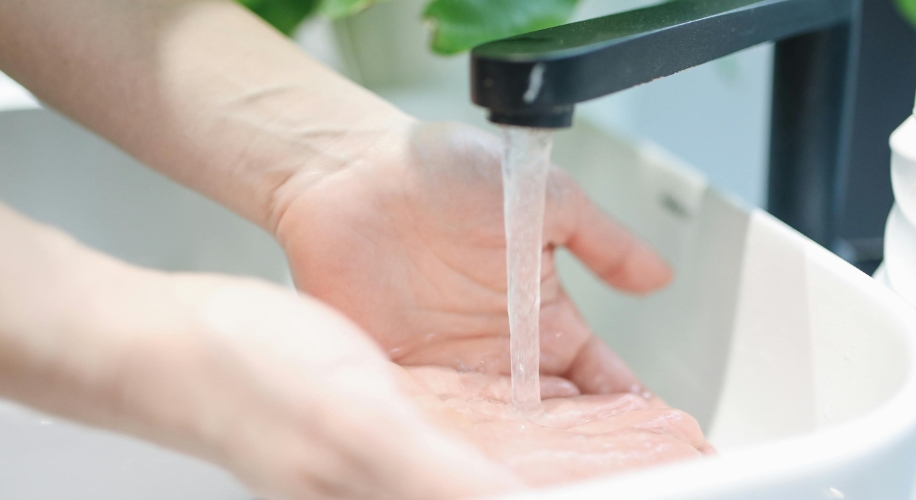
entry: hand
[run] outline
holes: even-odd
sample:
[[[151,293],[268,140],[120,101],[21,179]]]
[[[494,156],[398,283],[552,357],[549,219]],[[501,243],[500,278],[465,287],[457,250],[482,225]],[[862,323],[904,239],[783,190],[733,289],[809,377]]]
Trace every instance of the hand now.
[[[632,469],[693,458],[714,453],[694,419],[685,413],[669,408],[657,398],[628,393],[581,396],[570,382],[554,377],[542,378],[542,387],[544,412],[531,420],[519,416],[511,409],[509,379],[470,372],[464,373],[437,367],[415,367],[407,369],[405,386],[425,413],[443,429],[473,443],[490,458],[507,466],[530,485],[538,486],[613,474]]]
[[[388,360],[354,323],[317,301],[260,282],[186,274],[142,283],[145,297],[166,324],[187,326],[169,331],[148,323],[157,333],[139,334],[126,350],[108,399],[120,405],[111,409],[123,428],[209,459],[233,472],[258,494],[271,499],[326,498],[379,498],[420,499],[476,497],[521,487],[554,484],[701,456],[710,451],[695,420],[682,412],[669,409],[659,399],[627,393],[581,396],[577,387],[563,378],[547,376],[542,380],[545,413],[532,421],[511,412],[509,377],[460,372],[440,367],[401,368]],[[172,314],[160,306],[170,300],[179,305]],[[166,300],[154,300],[159,292]]]
[[[542,381],[545,413],[532,421],[514,414],[509,403],[509,377],[460,372],[440,367],[401,368],[388,360],[354,323],[317,301],[258,282],[226,278],[186,275],[144,284],[143,290],[161,290],[181,305],[167,323],[190,325],[187,329],[139,336],[129,349],[110,399],[123,405],[113,411],[131,426],[139,414],[156,439],[202,455],[234,472],[258,494],[270,499],[327,498],[462,498],[490,494],[526,485],[538,486],[610,474],[641,467],[697,457],[710,450],[696,422],[685,413],[669,409],[659,399],[627,393],[581,396],[577,387],[563,378],[547,376]]]
[[[464,125],[404,121],[354,148],[362,152],[357,159],[319,175],[314,170],[290,178],[278,191],[278,199],[289,200],[277,218],[277,235],[288,256],[297,286],[341,310],[371,334],[397,363],[408,365],[434,365],[499,374],[508,374],[508,319],[506,309],[506,264],[500,162],[502,143],[496,137]],[[564,171],[553,168],[549,175],[545,217],[541,296],[541,374],[567,377],[585,393],[639,392],[638,381],[621,360],[594,336],[559,283],[552,256],[557,246],[566,246],[608,284],[633,293],[646,293],[669,282],[668,267],[647,247],[602,213]]]
[[[518,487],[521,483],[507,470],[483,458],[479,453],[431,427],[395,386],[394,367],[356,325],[320,302],[263,283],[225,278],[189,275],[168,278],[163,289],[182,304],[176,323],[189,325],[184,331],[164,332],[134,340],[109,398],[120,403],[113,411],[121,427],[197,454],[231,470],[257,494],[270,499],[334,498],[448,499],[487,495]]]
[[[462,498],[500,492],[520,485],[512,473],[430,426],[395,385],[398,369],[354,323],[320,302],[281,288],[252,280],[194,274],[175,275],[139,269],[84,248],[62,234],[33,223],[0,205],[0,232],[8,237],[0,248],[0,395],[57,415],[132,434],[207,459],[232,471],[258,494],[276,500],[310,498],[388,498],[407,499]]]

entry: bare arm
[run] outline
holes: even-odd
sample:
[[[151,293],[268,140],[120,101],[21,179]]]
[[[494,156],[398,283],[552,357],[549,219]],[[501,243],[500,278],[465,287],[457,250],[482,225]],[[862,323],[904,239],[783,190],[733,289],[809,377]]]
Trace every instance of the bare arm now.
[[[128,433],[207,459],[232,471],[258,495],[271,498],[458,498],[490,493],[518,485],[510,473],[429,427],[395,385],[397,370],[357,327],[324,304],[265,283],[213,275],[164,273],[136,268],[83,247],[63,234],[28,220],[0,205],[0,395],[64,417]]]
[[[440,365],[507,373],[506,262],[500,169],[501,141],[470,127],[418,123],[382,100],[317,63],[269,27],[230,0],[0,0],[0,67],[48,102],[114,142],[149,165],[228,206],[271,232],[285,249],[297,286],[346,314],[371,335],[396,362],[406,365]],[[653,251],[600,211],[568,175],[555,169],[549,175],[545,220],[541,318],[543,374],[567,377],[585,393],[643,392],[634,374],[589,328],[556,277],[552,256],[554,247],[566,246],[611,287],[644,294],[667,284],[672,273]]]
[[[207,459],[235,473],[261,498],[358,498],[449,499],[490,494],[527,484],[544,485],[694,457],[712,451],[694,420],[656,400],[630,394],[579,397],[574,385],[557,377],[542,378],[542,394],[553,399],[545,401],[545,427],[518,420],[510,406],[508,379],[430,366],[405,370],[391,364],[355,325],[319,302],[257,281],[201,274],[170,274],[136,268],[88,249],[59,232],[32,222],[0,205],[0,375],[0,396],[89,424],[122,431]]]
[[[305,55],[299,48],[230,0],[12,0],[0,2],[0,67],[43,100],[104,136],[150,166],[220,202],[271,232],[289,201],[279,187],[296,175],[305,183],[347,165],[379,137],[411,120],[386,102]]]

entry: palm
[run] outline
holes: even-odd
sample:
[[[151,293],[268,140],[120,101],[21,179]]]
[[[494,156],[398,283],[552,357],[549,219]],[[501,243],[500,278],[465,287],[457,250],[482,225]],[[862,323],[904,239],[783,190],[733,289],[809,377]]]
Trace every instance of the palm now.
[[[340,309],[366,329],[398,363],[405,365],[436,365],[501,374],[509,373],[505,249],[500,168],[501,144],[496,138],[469,127],[440,124],[418,124],[405,131],[393,131],[386,141],[369,150],[364,160],[310,183],[284,213],[277,231],[290,259],[295,281],[300,288]],[[541,318],[542,374],[567,377],[585,392],[615,392],[629,389],[637,380],[602,343],[597,342],[559,283],[553,261],[553,248],[566,245],[607,282],[629,291],[644,292],[661,285],[668,280],[668,271],[653,254],[595,209],[569,177],[555,169],[550,174],[545,218]]]
[[[544,412],[530,420],[515,415],[511,408],[508,378],[471,373],[459,373],[446,368],[416,367],[407,370],[407,383],[401,384],[427,417],[441,429],[475,446],[489,458],[510,468],[527,484],[539,486],[580,479],[712,454],[714,450],[705,440],[696,421],[687,414],[669,408],[657,399],[628,393],[608,395],[575,395],[568,381],[548,377],[544,382],[545,394],[558,398],[544,401]]]

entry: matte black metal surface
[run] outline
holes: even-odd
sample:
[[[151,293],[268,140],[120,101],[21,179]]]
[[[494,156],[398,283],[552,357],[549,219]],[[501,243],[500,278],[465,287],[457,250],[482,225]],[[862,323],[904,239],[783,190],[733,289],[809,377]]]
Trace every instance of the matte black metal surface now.
[[[559,127],[567,126],[574,104],[654,80],[769,40],[777,40],[839,24],[849,19],[852,11],[850,0],[679,0],[655,6],[543,30],[482,45],[474,49],[471,56],[472,98],[474,102],[489,109],[492,121],[517,125]]]
[[[916,84],[916,27],[906,22],[894,4],[894,0],[868,0],[862,4],[862,27],[852,133],[847,174],[838,177],[842,203],[836,224],[836,235],[839,255],[849,260],[869,274],[883,258],[882,243],[886,219],[894,199],[890,179],[890,152],[888,141],[889,134],[911,114]]]
[[[845,23],[835,27],[803,35],[778,43],[775,52],[767,209],[775,216],[827,248],[833,246],[841,200],[839,181],[848,164],[855,75],[850,70],[855,55],[851,37],[856,36],[851,23]]]

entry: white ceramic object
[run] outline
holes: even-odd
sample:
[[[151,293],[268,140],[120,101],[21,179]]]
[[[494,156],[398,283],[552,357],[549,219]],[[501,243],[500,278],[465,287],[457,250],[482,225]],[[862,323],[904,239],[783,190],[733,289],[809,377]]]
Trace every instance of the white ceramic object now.
[[[892,180],[895,197],[909,220],[916,221],[916,104],[912,115],[892,133],[889,141],[892,151],[891,166]]]
[[[639,164],[618,157],[602,166],[598,159],[619,147],[595,139],[575,142],[561,162],[588,155],[588,168],[596,177],[600,168],[619,171],[605,182],[587,182],[593,193],[601,192],[608,208],[662,249],[679,274],[671,289],[627,308],[601,310],[586,302],[586,315],[593,325],[605,324],[604,336],[664,398],[698,416],[722,456],[516,497],[536,499],[584,498],[750,500],[831,499],[909,499],[916,460],[916,377],[914,373],[916,317],[912,308],[877,282],[762,211],[746,212],[663,155],[638,153],[645,161]],[[590,301],[610,303],[611,293],[594,288],[587,293],[605,295]]]
[[[916,305],[916,107],[913,114],[893,132],[890,138],[891,154],[891,172],[895,203],[887,220],[884,247],[884,274],[890,287],[910,303]]]
[[[695,414],[723,454],[719,457],[522,495],[518,498],[687,499],[906,499],[916,464],[916,354],[916,313],[901,299],[849,265],[762,212],[746,210],[708,186],[702,177],[661,150],[646,145],[634,146],[581,122],[573,131],[558,134],[554,159],[569,169],[607,210],[659,248],[676,270],[677,278],[669,289],[643,300],[605,289],[565,253],[558,264],[569,289],[594,329],[630,362],[647,384],[668,401]],[[251,274],[283,282],[286,271],[282,255],[266,235],[209,202],[146,171],[109,146],[50,112],[32,109],[0,113],[0,199],[34,217],[57,225],[95,246],[140,264],[169,269],[198,269]],[[40,500],[75,499],[250,499],[235,481],[214,467],[133,440],[44,417],[12,404],[0,405],[0,498]]]
[[[884,247],[884,259],[883,264],[887,281],[890,287],[902,297],[912,304],[916,304],[916,225],[913,220],[909,219],[903,209],[903,204],[898,200],[892,208],[886,223]]]

